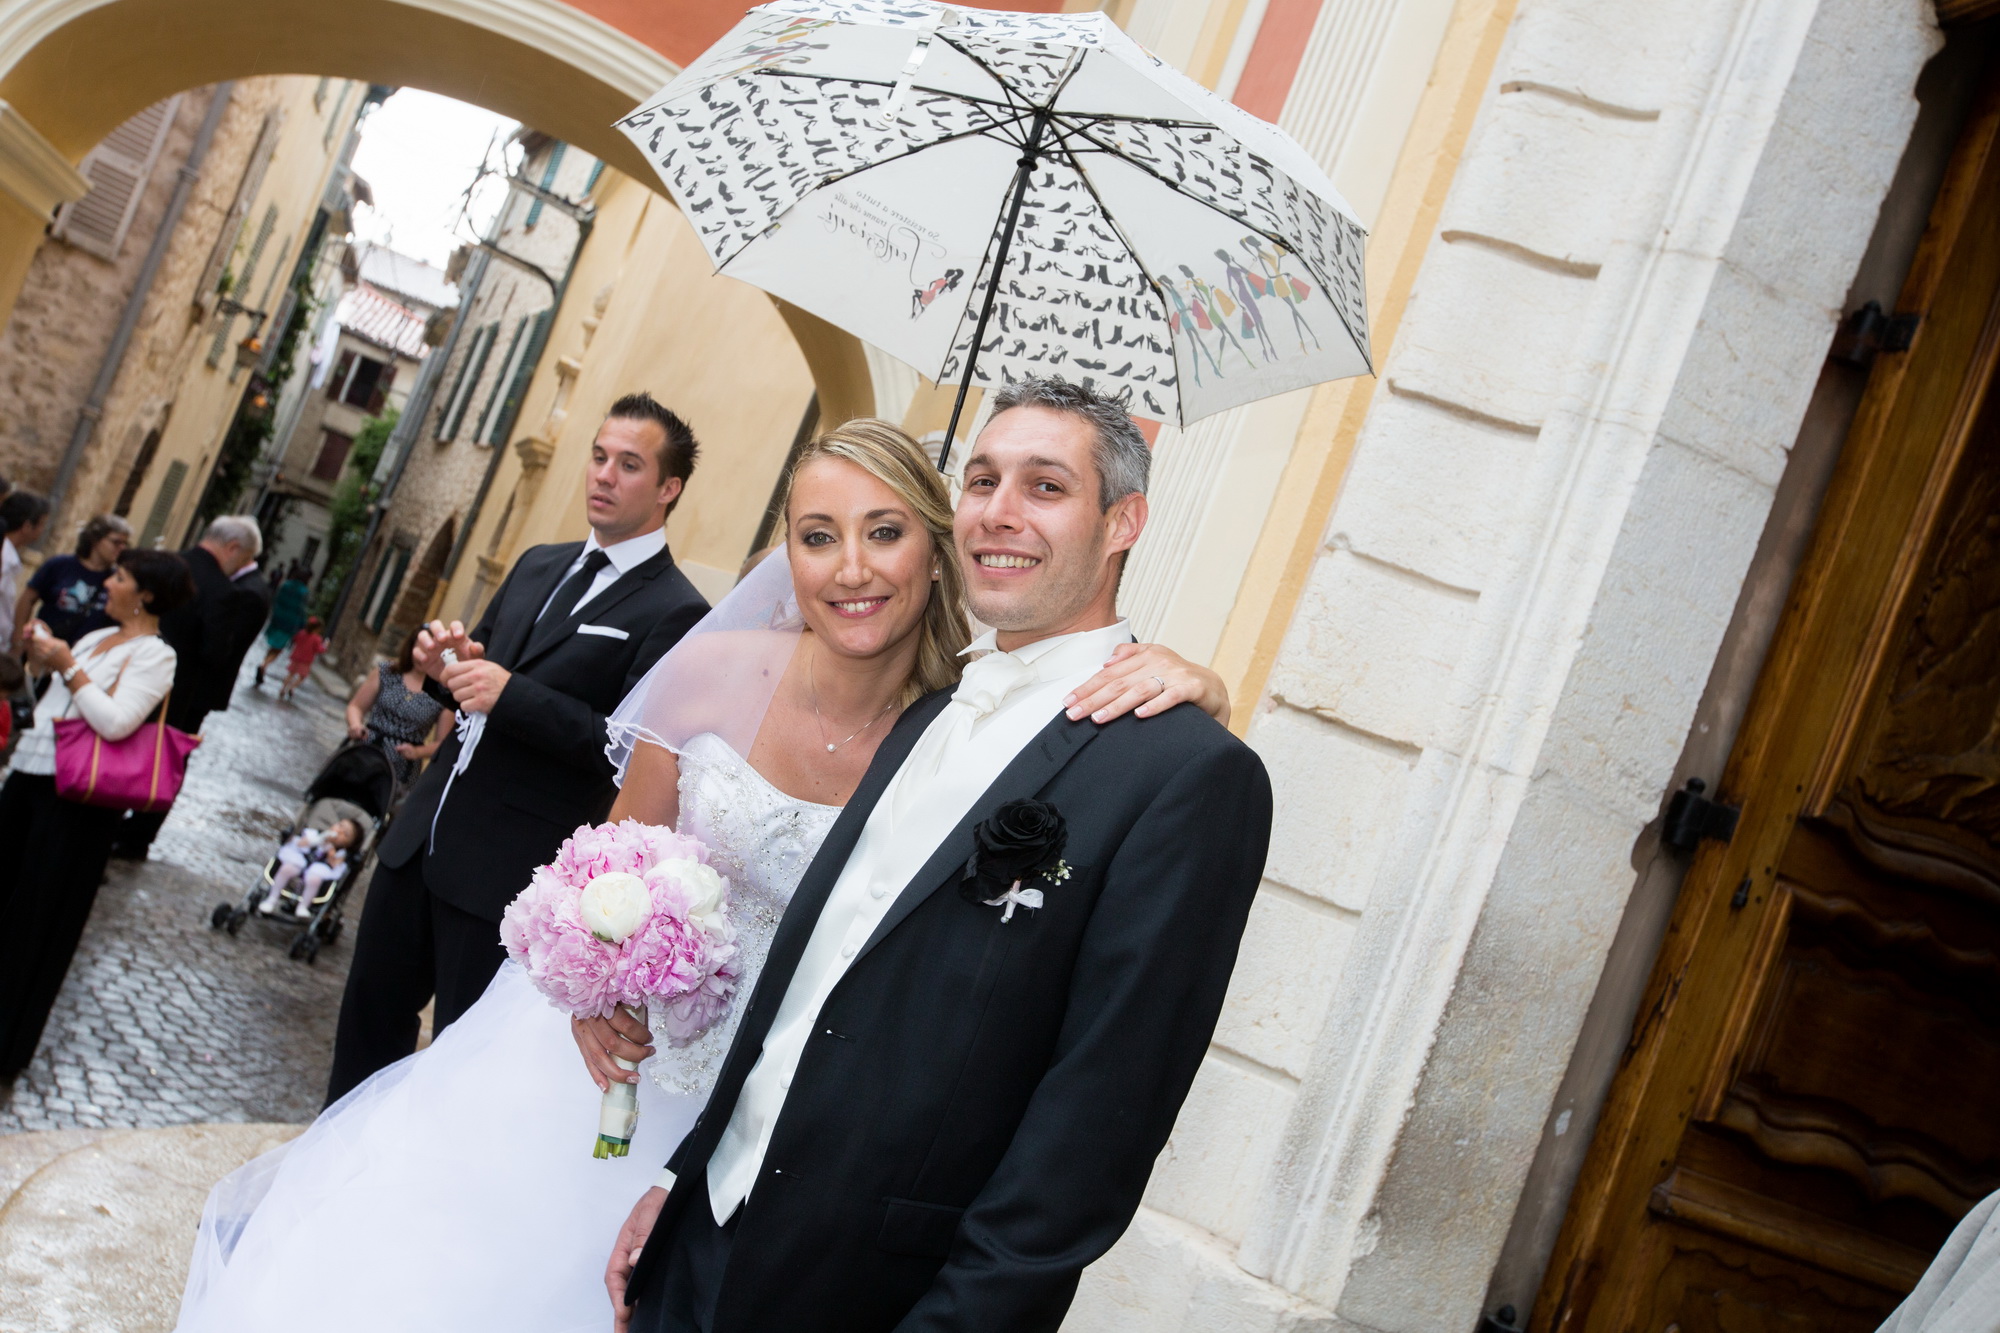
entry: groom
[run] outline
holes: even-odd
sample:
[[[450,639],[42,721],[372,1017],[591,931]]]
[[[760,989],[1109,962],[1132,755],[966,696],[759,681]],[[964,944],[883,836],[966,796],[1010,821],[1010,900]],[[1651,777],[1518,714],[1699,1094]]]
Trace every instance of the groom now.
[[[620,1325],[654,1333],[930,1333],[1056,1329],[1085,1268],[1127,1227],[1210,1039],[1266,855],[1272,795],[1260,760],[1216,722],[1192,708],[1100,726],[1066,717],[1062,703],[1130,633],[1114,609],[1120,571],[1146,520],[1147,443],[1116,402],[1054,379],[1003,388],[966,469],[954,534],[974,614],[997,630],[976,642],[961,686],[920,699],[897,723],[797,889],[705,1112],[626,1223],[606,1273]]]

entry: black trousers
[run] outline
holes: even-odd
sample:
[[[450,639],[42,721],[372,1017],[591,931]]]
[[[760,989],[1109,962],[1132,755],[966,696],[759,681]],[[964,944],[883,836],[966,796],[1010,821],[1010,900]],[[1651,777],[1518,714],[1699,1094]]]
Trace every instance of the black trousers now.
[[[162,810],[155,812],[130,811],[125,813],[123,821],[116,825],[114,841],[117,854],[130,859],[143,860],[171,810]],[[209,711],[205,708],[181,708],[176,700],[170,707],[167,723],[190,734],[198,734]]]
[[[495,923],[445,903],[429,891],[422,872],[427,856],[420,854],[400,868],[377,865],[367,891],[337,1024],[335,1050],[327,1100],[330,1105],[376,1072],[415,1051],[422,1010],[434,997],[433,1032],[441,1031],[476,1003],[507,956]]]
[[[0,1078],[12,1078],[32,1060],[88,919],[108,860],[110,839],[121,812],[59,799],[53,777],[15,772],[0,789]]]
[[[704,1175],[688,1183],[698,1191],[674,1224],[672,1234],[650,1236],[647,1248],[662,1244],[668,1245],[662,1269],[640,1296],[630,1324],[633,1333],[712,1333],[720,1289],[732,1249],[741,1209],[720,1227],[715,1222]]]

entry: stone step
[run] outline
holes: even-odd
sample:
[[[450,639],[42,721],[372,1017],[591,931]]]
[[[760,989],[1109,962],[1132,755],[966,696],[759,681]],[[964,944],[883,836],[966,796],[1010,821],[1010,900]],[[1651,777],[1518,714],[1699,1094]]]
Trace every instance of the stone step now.
[[[242,1163],[292,1138],[304,1127],[274,1124],[208,1125],[143,1130],[67,1130],[0,1135],[0,1293],[0,1333],[166,1333],[173,1328],[204,1201],[212,1184]]]

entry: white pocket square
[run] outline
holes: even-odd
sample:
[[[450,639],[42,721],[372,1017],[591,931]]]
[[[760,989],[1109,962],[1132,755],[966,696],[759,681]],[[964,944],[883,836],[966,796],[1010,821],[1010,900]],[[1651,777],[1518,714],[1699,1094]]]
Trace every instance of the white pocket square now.
[[[576,630],[576,634],[583,634],[594,635],[623,640],[629,639],[630,635],[627,631],[615,627],[590,624],[580,624]]]

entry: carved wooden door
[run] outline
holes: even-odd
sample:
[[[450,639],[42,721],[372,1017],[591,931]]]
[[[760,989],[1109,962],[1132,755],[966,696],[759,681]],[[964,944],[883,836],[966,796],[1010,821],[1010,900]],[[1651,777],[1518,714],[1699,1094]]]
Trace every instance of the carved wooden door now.
[[[1691,867],[1637,1028],[1603,1115],[1532,1319],[1537,1333],[1868,1333],[1909,1291],[1956,1220],[2000,1182],[2000,382],[2000,75],[1961,139],[1900,305],[1922,318],[1909,351],[1879,358],[1720,794],[1743,812],[1732,841],[1706,844]]]

